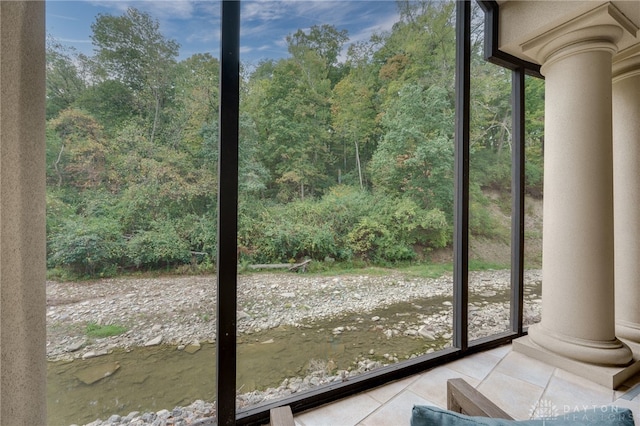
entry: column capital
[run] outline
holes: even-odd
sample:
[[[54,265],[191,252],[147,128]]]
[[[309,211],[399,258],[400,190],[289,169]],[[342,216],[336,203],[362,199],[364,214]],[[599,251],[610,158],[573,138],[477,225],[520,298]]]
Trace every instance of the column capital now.
[[[635,76],[640,74],[640,43],[631,48],[624,50],[614,57],[613,62],[613,81],[614,83],[629,77]]]
[[[584,51],[593,50],[610,50],[614,55],[618,49],[617,44],[626,32],[635,38],[638,33],[638,27],[611,3],[605,3],[521,44],[522,51],[544,66],[550,62]]]

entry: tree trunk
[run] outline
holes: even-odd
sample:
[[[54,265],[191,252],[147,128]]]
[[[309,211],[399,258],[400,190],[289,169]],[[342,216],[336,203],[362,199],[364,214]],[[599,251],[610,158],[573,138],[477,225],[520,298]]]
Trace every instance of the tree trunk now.
[[[159,113],[160,103],[160,97],[158,93],[157,92],[154,96],[155,100],[155,106],[154,117],[151,135],[150,138],[150,142],[152,146],[153,144],[156,131]]]
[[[362,190],[364,189],[363,184],[361,165],[360,161],[359,152],[358,142],[356,140],[355,143],[355,147],[356,161],[358,172],[359,177],[359,181],[361,189]]]
[[[54,168],[57,174],[58,178],[58,188],[60,188],[62,184],[62,175],[58,167],[59,163],[60,163],[64,148],[64,144],[61,144],[61,148],[56,160],[54,164]]]

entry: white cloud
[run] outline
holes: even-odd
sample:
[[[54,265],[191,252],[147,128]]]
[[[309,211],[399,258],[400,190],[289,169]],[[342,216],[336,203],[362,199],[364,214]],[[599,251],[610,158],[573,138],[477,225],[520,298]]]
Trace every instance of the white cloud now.
[[[352,43],[361,41],[365,41],[369,40],[372,34],[386,32],[391,30],[394,24],[398,22],[399,18],[399,13],[395,13],[383,16],[374,16],[375,21],[371,23],[367,26],[361,29],[355,33],[350,35],[350,42]]]
[[[73,44],[90,44],[93,42],[89,39],[80,39],[62,38],[58,38],[55,40],[62,43]]]
[[[328,0],[243,0],[241,12],[241,41],[243,52],[247,58],[264,55],[279,58],[287,55],[287,47],[286,36],[299,29],[308,30],[312,25],[333,24],[338,30],[349,29],[349,41],[339,58],[343,59],[348,45],[355,42],[368,40],[372,33],[388,31],[398,19],[393,0],[344,0],[340,1]],[[93,10],[120,16],[131,6],[149,14],[160,23],[160,31],[168,38],[181,42],[181,58],[189,52],[199,49],[206,50],[219,48],[221,0],[81,0],[85,5],[98,6]],[[69,33],[64,35],[68,43],[83,45],[90,44],[90,40],[82,34]],[[75,26],[86,19],[80,19],[70,12],[64,11],[52,16],[69,21],[69,26]]]
[[[286,13],[286,7],[284,7],[284,2],[280,2],[256,0],[242,2],[241,17],[242,21],[270,21],[282,19],[282,18]]]
[[[56,14],[51,14],[48,16],[65,20],[74,21],[78,21],[79,19],[75,17],[68,16]]]
[[[192,17],[195,9],[193,0],[108,0],[88,0],[89,3],[118,11],[123,12],[132,7],[148,13],[155,18],[159,20],[170,18],[188,19]]]
[[[216,30],[212,29],[200,29],[202,30],[195,31],[188,35],[185,39],[190,43],[194,42],[205,43],[216,42],[220,40],[220,32]]]

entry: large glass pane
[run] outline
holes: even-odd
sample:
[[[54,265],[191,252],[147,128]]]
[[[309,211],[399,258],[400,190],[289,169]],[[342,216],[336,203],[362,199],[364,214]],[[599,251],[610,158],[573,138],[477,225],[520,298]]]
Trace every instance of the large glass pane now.
[[[204,2],[125,2],[116,2],[52,1],[47,3],[47,26],[51,37],[47,52],[47,226],[49,279],[47,291],[48,423],[52,425],[85,424],[95,420],[142,419],[145,423],[192,422],[195,418],[213,416],[215,407],[215,283],[214,270],[216,239],[216,152],[218,56],[219,4]]]
[[[450,346],[452,333],[452,260],[455,43],[455,2],[417,2],[245,2],[242,11],[242,61],[245,72],[241,99],[239,252],[238,409],[305,391]]]
[[[511,205],[511,136],[512,118],[511,95],[511,71],[485,61],[483,57],[484,39],[484,15],[474,1],[472,21],[472,35],[470,137],[469,283],[469,340],[490,336],[510,329]]]
[[[543,175],[544,133],[544,80],[527,76],[525,80],[526,99],[525,118],[525,186],[526,195],[525,202],[525,264],[524,314],[523,321],[525,327],[540,321],[541,317],[542,267],[543,194]]]

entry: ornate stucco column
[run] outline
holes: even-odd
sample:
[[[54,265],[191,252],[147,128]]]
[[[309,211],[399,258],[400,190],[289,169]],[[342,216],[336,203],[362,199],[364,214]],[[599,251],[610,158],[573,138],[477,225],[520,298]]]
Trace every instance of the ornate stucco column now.
[[[640,344],[640,46],[620,54],[614,62],[613,71],[613,148],[614,179],[615,279],[616,336],[628,340],[634,349],[633,343]]]
[[[567,369],[580,373],[584,365],[596,365],[622,369],[633,362],[632,351],[615,336],[614,287],[614,239],[612,117],[612,59],[617,50],[617,43],[632,26],[625,17],[610,5],[606,4],[534,38],[522,45],[524,52],[542,65],[541,71],[545,78],[545,157],[543,261],[543,298],[541,322],[529,328],[528,340],[533,345],[523,351]],[[600,382],[616,388],[622,377],[613,372],[614,379],[601,378]]]
[[[45,283],[46,272],[45,249],[45,17],[44,1],[0,1],[0,271],[0,425],[46,425],[46,338],[45,315],[46,306]]]

